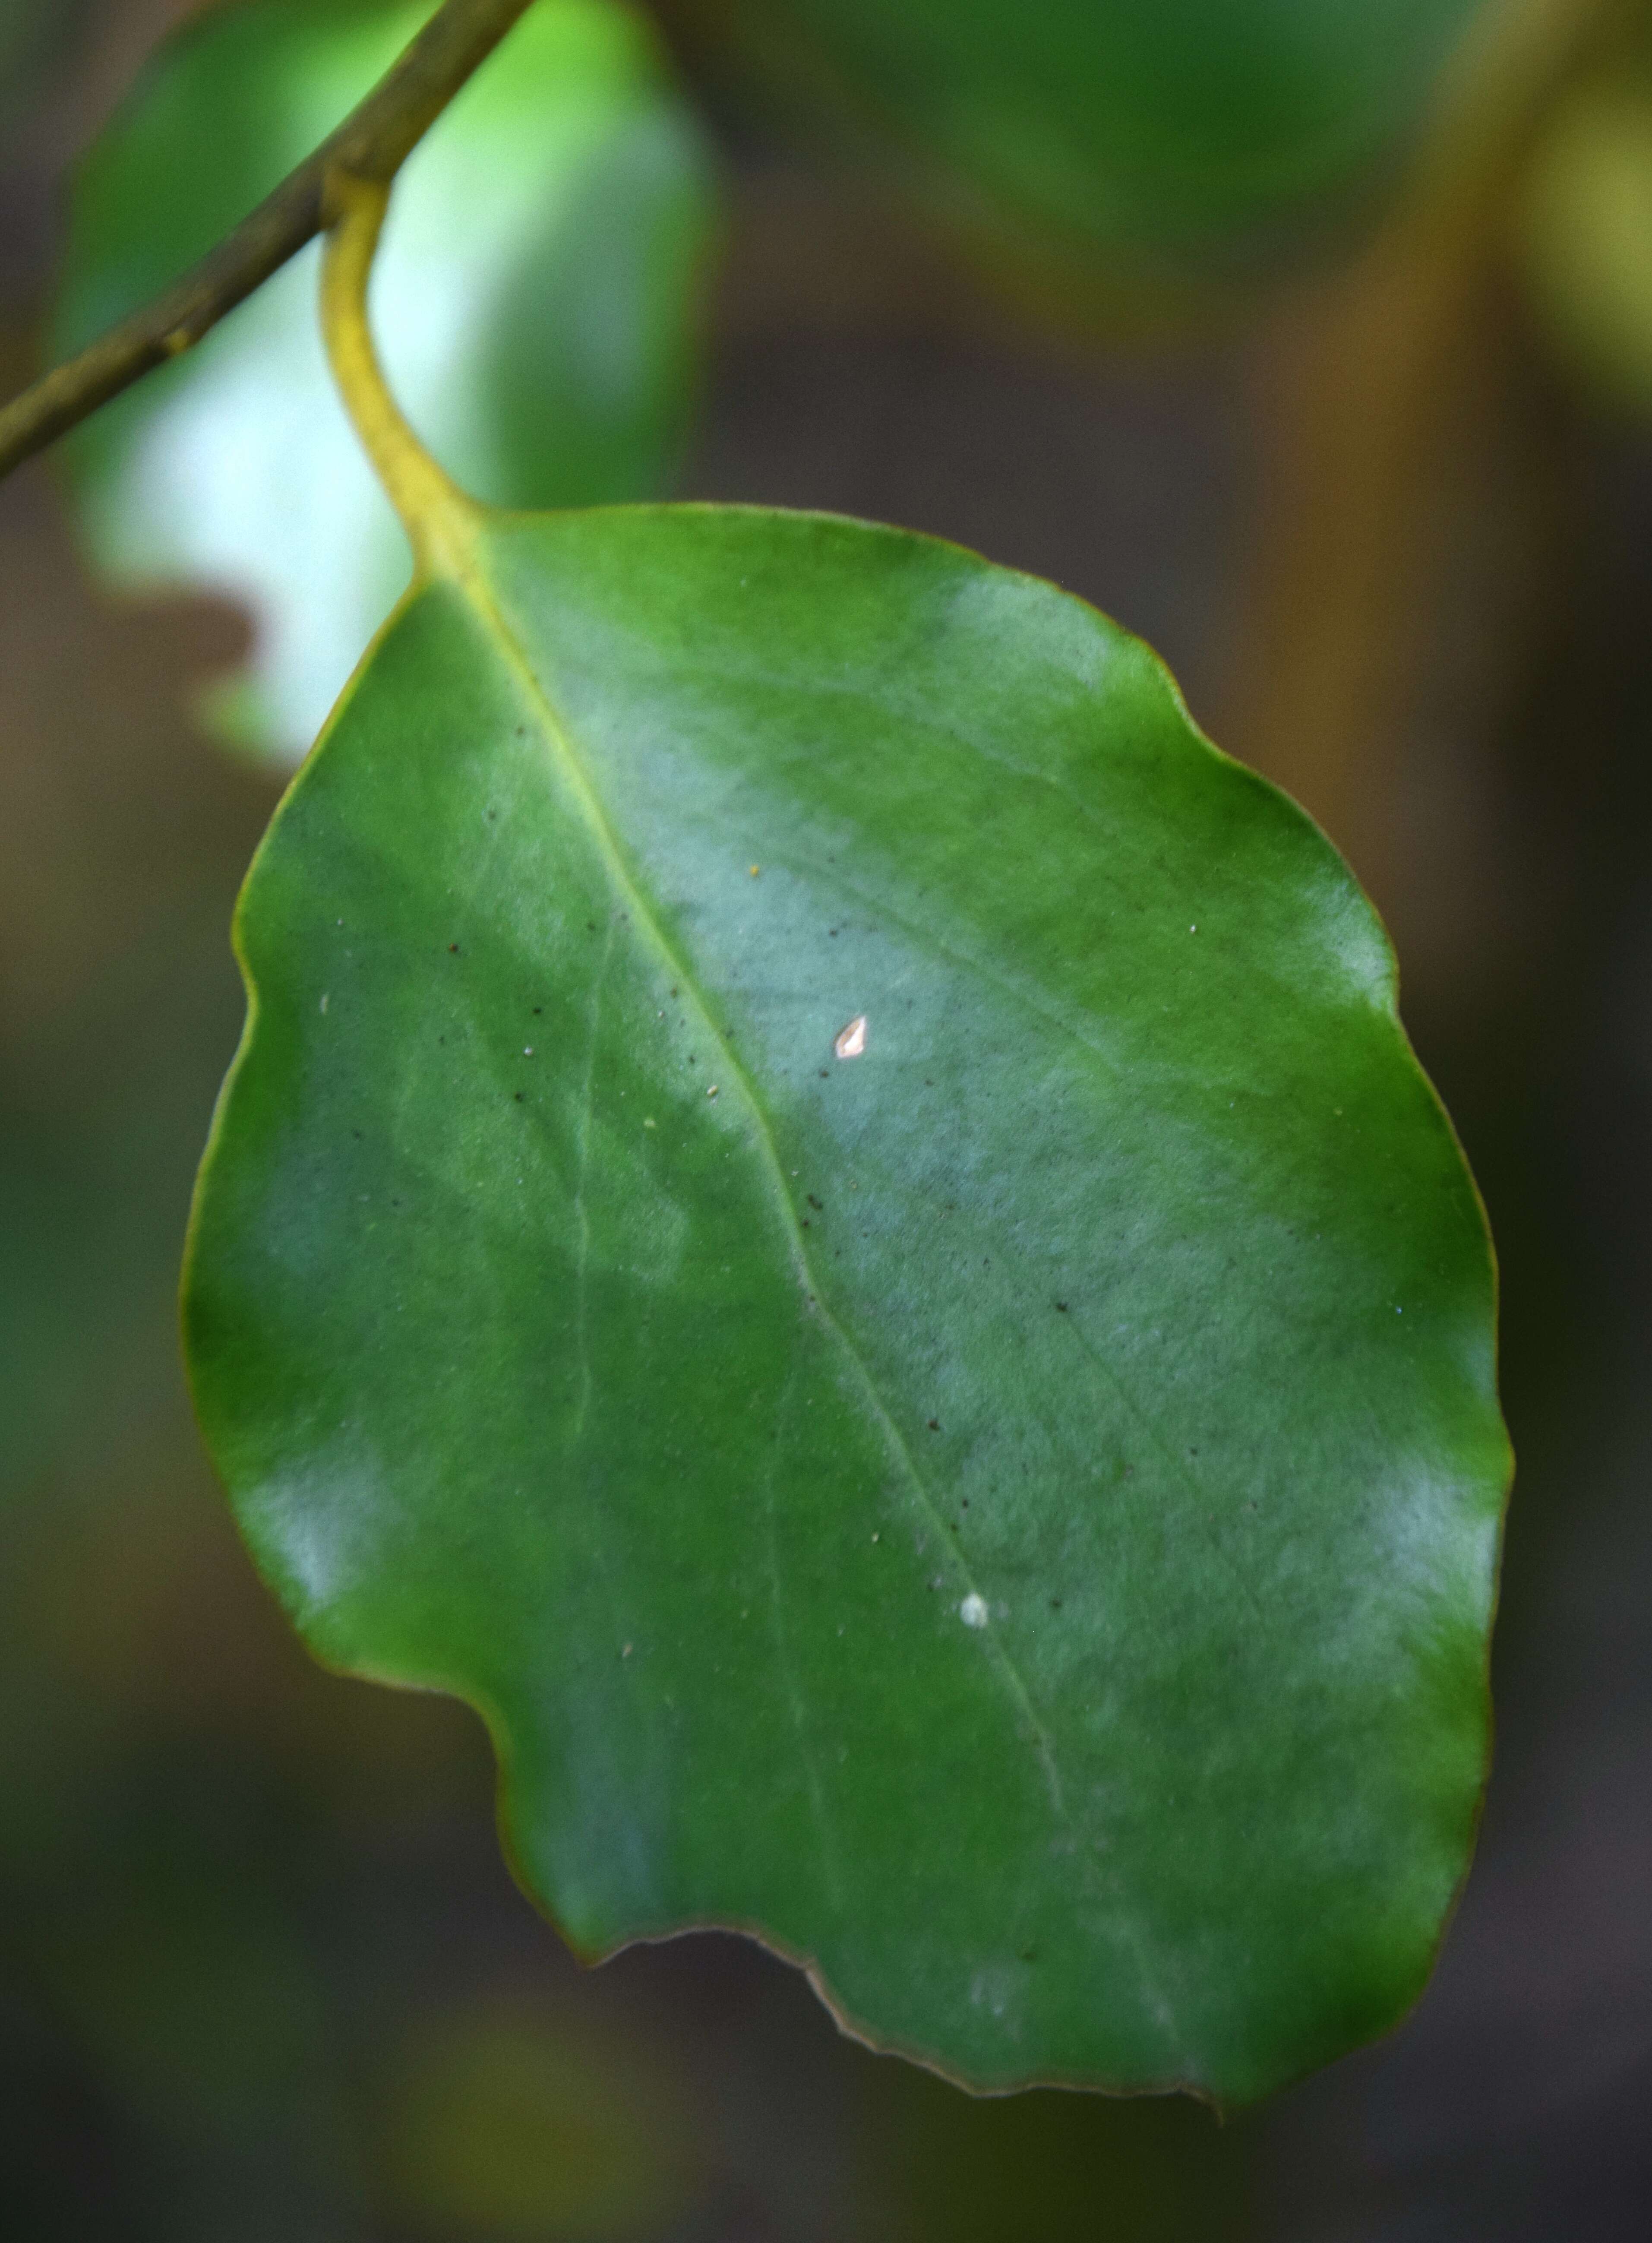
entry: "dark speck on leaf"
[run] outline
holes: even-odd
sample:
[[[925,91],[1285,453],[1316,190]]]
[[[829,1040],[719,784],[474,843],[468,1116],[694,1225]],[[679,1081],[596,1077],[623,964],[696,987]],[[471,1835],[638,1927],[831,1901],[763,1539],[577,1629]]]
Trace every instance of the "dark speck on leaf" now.
[[[458,953],[460,946],[457,942],[452,942],[447,946],[450,954]]]
[[[524,1100],[524,1095],[520,1090],[513,1095],[517,1102],[522,1102]]]
[[[675,984],[670,989],[669,994],[675,999],[680,993],[677,987]]]
[[[1051,1609],[1058,1610],[1062,1608],[1062,1600],[1058,1598],[1051,1598],[1050,1600]]]
[[[1068,1303],[1058,1301],[1054,1304],[1058,1312],[1066,1313],[1068,1310]]]
[[[929,1430],[937,1431],[940,1430],[938,1419],[931,1418],[927,1423]]]
[[[595,921],[588,919],[587,925],[588,930],[593,932],[596,931]]]
[[[810,1223],[809,1218],[803,1218],[802,1222],[802,1228],[807,1229],[811,1227]]]
[[[820,1068],[819,1073],[821,1079],[827,1079],[829,1074],[829,1070],[825,1068]]]
[[[542,1007],[536,1006],[532,1008],[534,1015],[537,1016],[541,1015],[542,1012]]]
[[[812,1194],[806,1195],[809,1204],[817,1211],[823,1211],[822,1203],[817,1197]]]

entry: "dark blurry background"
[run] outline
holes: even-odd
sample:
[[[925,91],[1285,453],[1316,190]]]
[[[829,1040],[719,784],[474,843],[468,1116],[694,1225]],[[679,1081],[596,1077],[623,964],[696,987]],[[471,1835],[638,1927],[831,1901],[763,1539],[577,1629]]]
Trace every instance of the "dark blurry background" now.
[[[0,486],[0,2234],[199,2243],[808,2243],[824,2239],[1240,2243],[1646,2243],[1652,2218],[1652,420],[1623,347],[1556,313],[1553,144],[1522,130],[1468,182],[1411,196],[1363,246],[1221,314],[1111,342],[1014,311],[875,187],[771,146],[702,71],[729,170],[735,219],[712,314],[713,379],[686,492],[834,508],[941,532],[1084,593],[1158,645],[1212,736],[1293,787],[1348,853],[1395,934],[1409,1027],[1456,1119],[1487,1200],[1503,1262],[1506,1403],[1520,1457],[1495,1660],[1501,1741],[1478,1861],[1429,1995],[1393,2040],[1225,2127],[1197,2106],[1044,2094],[983,2104],[840,2039],[798,1975],[741,1940],[697,1936],[580,1972],[507,1879],[494,1843],[490,1758],[480,1727],[457,1706],[330,1678],[310,1663],[252,1575],[197,1446],[176,1361],[173,1285],[191,1172],[241,1014],[226,920],[274,790],[200,740],[186,714],[201,677],[236,653],[245,622],[205,601],[112,604],[77,561],[47,467]],[[179,6],[163,0],[0,1],[0,381],[26,380],[59,219],[62,171]],[[1652,219],[1625,189],[1577,253],[1652,277]]]

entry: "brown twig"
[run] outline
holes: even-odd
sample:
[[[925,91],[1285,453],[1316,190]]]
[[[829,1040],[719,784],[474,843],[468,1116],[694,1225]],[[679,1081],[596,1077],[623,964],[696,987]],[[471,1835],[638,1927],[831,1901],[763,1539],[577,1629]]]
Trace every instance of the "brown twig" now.
[[[147,373],[186,351],[329,224],[328,181],[336,173],[386,185],[438,116],[529,6],[532,0],[447,0],[349,118],[243,222],[181,280],[70,360],[51,371],[0,412],[0,478],[37,453]]]

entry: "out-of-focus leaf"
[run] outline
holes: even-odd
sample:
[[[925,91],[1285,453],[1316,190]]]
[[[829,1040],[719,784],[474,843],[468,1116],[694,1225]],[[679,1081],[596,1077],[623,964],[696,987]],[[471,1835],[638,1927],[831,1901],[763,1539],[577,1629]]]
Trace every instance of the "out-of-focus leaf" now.
[[[423,2021],[400,2050],[385,2088],[380,2162],[400,2230],[494,2243],[546,2243],[546,2239],[578,2238],[581,2243],[647,2243],[677,2228],[703,2185],[678,2080],[634,2044],[606,2047],[588,2030],[576,2035],[524,2010],[494,2005]]]
[[[1652,73],[1642,69],[1581,88],[1557,111],[1534,154],[1521,200],[1520,242],[1528,294],[1561,357],[1602,400],[1639,413],[1652,411]]]
[[[1252,267],[1372,192],[1420,131],[1447,60],[1486,0],[675,0],[704,35],[729,44],[776,102],[905,150],[955,210],[1087,260],[1161,270]]]
[[[654,42],[636,17],[605,0],[541,0],[432,131],[400,183],[375,279],[375,308],[386,359],[426,440],[467,484],[504,502],[549,506],[635,497],[657,488],[675,457],[692,393],[694,301],[713,207],[708,158],[689,115],[664,80]],[[317,328],[315,250],[289,266],[190,355],[98,414],[66,449],[81,515],[99,562],[130,586],[190,581],[232,591],[252,609],[259,636],[249,670],[212,699],[217,721],[234,737],[293,760],[304,751],[407,577],[406,545],[335,400]],[[190,27],[163,51],[84,167],[77,185],[55,340],[65,354],[151,296],[205,250],[324,137],[413,36],[429,5],[345,6],[333,0],[256,0]]]
[[[1487,1746],[1486,1644],[1508,1455],[1494,1397],[1493,1270],[1481,1210],[1452,1134],[1400,1032],[1382,930],[1329,845],[1286,799],[1203,741],[1158,659],[1093,610],[948,546],[835,519],[736,510],[639,509],[484,519],[462,581],[426,583],[401,610],[277,815],[238,915],[251,1019],[202,1175],[185,1283],[186,1337],[200,1418],[253,1550],[313,1645],[332,1662],[469,1697],[500,1743],[511,1844],[523,1876],[588,1955],[699,1922],[749,1927],[798,1957],[856,2030],[990,2087],[1045,2079],[1251,2097],[1389,2024],[1420,1990],[1472,1838]]]
[[[1028,2233],[1028,2206],[1037,2205],[1037,2243],[1251,2243],[1258,2231],[1239,2130],[1223,2129],[1209,2112],[1181,2098],[1104,2098],[1046,2091],[977,2099],[962,2098],[927,2073],[909,2066],[877,2096],[871,2129],[891,2206],[891,2243],[1000,2243]]]
[[[212,1830],[180,1832],[165,1825],[147,1834],[156,1855],[122,1862],[129,1881],[121,1893],[75,1894],[81,1909],[50,1926],[40,1956],[58,2005],[147,2132],[191,2172],[194,2192],[216,2202],[212,2223],[178,2217],[177,2233],[224,2235],[229,2243],[259,2243],[272,2233],[308,2231],[347,2243],[362,2231],[352,2201],[361,2184],[344,2122],[345,2104],[314,1960],[276,1896],[247,1881],[232,1885],[214,1857]],[[265,2192],[256,2205],[225,2206],[225,2181],[238,2179]],[[185,1835],[197,1844],[195,1859],[181,1858]]]

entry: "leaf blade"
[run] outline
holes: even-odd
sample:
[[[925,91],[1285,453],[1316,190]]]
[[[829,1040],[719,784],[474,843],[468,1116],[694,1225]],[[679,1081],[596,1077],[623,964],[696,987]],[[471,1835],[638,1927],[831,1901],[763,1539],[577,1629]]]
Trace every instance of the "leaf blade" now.
[[[1353,12],[1271,0],[1234,10],[1218,0],[1158,0],[1105,9],[1049,4],[1030,13],[994,0],[910,0],[897,11],[866,0],[734,0],[714,10],[686,0],[686,13],[708,40],[731,51],[772,106],[810,119],[881,157],[970,230],[997,239],[1003,263],[1056,253],[1067,283],[1087,266],[1117,276],[1244,279],[1301,258],[1367,211],[1423,135],[1485,10],[1481,0],[1386,0]]]
[[[1473,1185],[1399,1027],[1380,930],[1326,843],[1279,795],[1201,742],[1154,657],[1079,603],[930,542],[823,518],[676,508],[500,521],[485,534],[484,590],[432,587],[406,609],[285,808],[249,884],[240,931],[255,1019],[205,1172],[189,1277],[191,1352],[201,1415],[254,1548],[320,1649],[342,1663],[459,1689],[490,1712],[510,1774],[512,1842],[527,1883],[588,1952],[701,1920],[742,1923],[802,1957],[863,2032],[995,2087],[1040,2078],[1249,2096],[1389,2022],[1419,1987],[1467,1849],[1485,1754],[1484,1645],[1507,1455],[1492,1387],[1492,1271]],[[836,1060],[833,1039],[863,1014],[865,1052]]]

